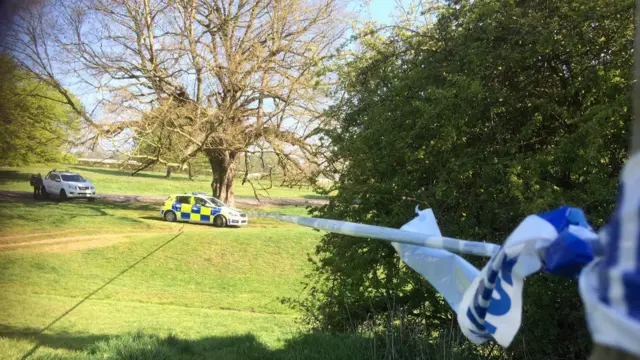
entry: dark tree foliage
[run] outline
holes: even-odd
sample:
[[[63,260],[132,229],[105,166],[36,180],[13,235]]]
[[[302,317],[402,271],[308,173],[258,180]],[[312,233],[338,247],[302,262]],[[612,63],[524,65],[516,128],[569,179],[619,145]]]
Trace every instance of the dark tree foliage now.
[[[444,235],[500,244],[526,215],[553,209],[564,204],[583,208],[596,228],[604,224],[614,205],[619,172],[627,156],[628,129],[631,119],[633,0],[580,0],[576,1],[536,0],[532,1],[454,1],[439,11],[436,22],[414,33],[399,29],[386,36],[369,30],[360,35],[361,53],[342,68],[341,79],[345,97],[328,112],[340,125],[327,133],[334,147],[331,162],[344,164],[337,187],[338,194],[330,204],[319,209],[316,215],[329,218],[396,227],[412,219],[415,205],[433,208]],[[317,261],[309,299],[302,303],[310,321],[323,328],[335,331],[359,329],[377,319],[379,324],[397,325],[398,313],[404,326],[422,326],[428,334],[456,325],[454,315],[427,282],[400,262],[390,245],[328,233],[317,249]],[[513,345],[505,351],[508,358],[549,359],[586,358],[590,345],[576,282],[537,274],[526,281],[523,325]],[[486,259],[469,259],[481,267]]]
[[[64,104],[60,95],[48,84],[38,79],[25,69],[21,67],[8,54],[0,53],[0,166],[21,166],[38,163],[73,161],[72,157],[64,152],[71,147],[74,136],[78,134],[79,126],[79,119],[68,106]]]

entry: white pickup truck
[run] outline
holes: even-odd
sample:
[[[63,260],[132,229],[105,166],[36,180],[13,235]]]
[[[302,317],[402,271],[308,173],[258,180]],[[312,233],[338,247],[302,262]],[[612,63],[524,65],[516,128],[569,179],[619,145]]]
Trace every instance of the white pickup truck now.
[[[96,191],[95,185],[83,178],[80,174],[66,171],[59,171],[53,170],[44,177],[42,181],[42,187],[41,191],[44,196],[55,195],[60,197],[60,199],[64,200],[72,198],[86,198],[90,201],[95,201]]]

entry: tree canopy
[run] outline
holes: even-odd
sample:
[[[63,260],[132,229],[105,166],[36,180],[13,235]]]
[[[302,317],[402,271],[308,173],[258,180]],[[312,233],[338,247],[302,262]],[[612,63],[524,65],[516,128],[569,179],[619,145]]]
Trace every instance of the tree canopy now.
[[[357,41],[362,49],[340,72],[343,98],[328,114],[340,124],[327,132],[333,147],[331,162],[343,164],[335,198],[318,212],[322,217],[397,227],[413,218],[415,205],[433,208],[444,235],[500,243],[525,216],[567,204],[584,208],[594,226],[602,225],[613,209],[620,169],[627,157],[628,129],[630,124],[633,52],[633,1],[450,1],[435,14],[433,23],[416,28],[396,27],[387,33],[370,27],[361,32]],[[325,236],[317,251],[316,276],[312,284],[313,297],[304,306],[317,325],[336,330],[363,326],[375,319],[392,325],[396,314],[405,314],[402,323],[438,331],[449,328],[454,314],[446,309],[440,297],[419,275],[400,263],[391,246],[377,242],[350,239],[334,233]],[[506,352],[510,358],[586,358],[590,346],[576,284],[539,274],[526,287],[524,324],[519,339]],[[469,259],[482,267],[482,259]]]
[[[29,72],[22,68],[9,56],[5,54],[0,54],[0,118],[2,122],[0,129],[0,151],[3,155],[0,161],[0,165],[11,166],[20,166],[34,163],[57,162],[62,161],[65,155],[62,150],[69,148],[69,144],[79,127],[79,118],[66,104],[56,89],[37,79]]]
[[[212,192],[226,202],[233,203],[233,181],[237,156],[258,145],[279,156],[282,166],[300,168],[301,158],[314,156],[312,139],[323,120],[321,110],[327,87],[331,80],[323,70],[323,63],[332,56],[335,43],[342,35],[345,25],[339,0],[281,0],[275,1],[253,0],[226,1],[218,0],[76,0],[70,1],[48,0],[19,12],[13,34],[6,40],[15,55],[33,72],[60,90],[64,97],[70,93],[60,86],[64,74],[75,78],[88,91],[104,95],[98,105],[109,117],[100,123],[92,114],[67,96],[67,101],[100,136],[130,136],[133,143],[142,149],[134,148],[131,155],[149,155],[148,160],[162,163],[177,162],[182,164],[199,153],[206,154],[213,173]],[[55,21],[45,14],[56,14]]]

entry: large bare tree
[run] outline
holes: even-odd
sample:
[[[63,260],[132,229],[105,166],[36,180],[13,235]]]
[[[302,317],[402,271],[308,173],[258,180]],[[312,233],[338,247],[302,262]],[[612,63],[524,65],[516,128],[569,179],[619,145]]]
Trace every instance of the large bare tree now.
[[[206,154],[213,172],[212,193],[224,201],[233,203],[236,160],[240,154],[262,149],[276,154],[284,168],[299,169],[315,155],[315,130],[324,126],[321,114],[330,77],[322,66],[331,56],[346,27],[339,0],[73,0],[61,1],[51,0],[24,10],[19,15],[9,45],[13,53],[44,80],[57,87],[96,135],[130,138],[128,153],[145,158],[145,166],[157,163],[185,163],[199,153]],[[97,112],[74,102],[69,90],[62,85],[70,79],[75,80],[78,88],[91,89],[103,96],[96,104]],[[96,114],[102,114],[102,122],[96,119]]]

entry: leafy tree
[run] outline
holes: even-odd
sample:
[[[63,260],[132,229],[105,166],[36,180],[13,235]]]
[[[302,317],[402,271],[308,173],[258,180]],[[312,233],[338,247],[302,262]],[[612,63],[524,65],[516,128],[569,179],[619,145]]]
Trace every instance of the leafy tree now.
[[[106,94],[104,109],[111,117],[109,125],[101,124],[79,104],[66,99],[98,133],[111,137],[133,134],[138,142],[146,142],[153,154],[150,160],[168,164],[176,156],[181,164],[199,153],[205,154],[212,170],[212,191],[214,195],[232,204],[237,157],[256,144],[264,144],[288,166],[300,168],[300,158],[295,152],[313,159],[312,139],[318,126],[322,123],[321,110],[323,95],[331,79],[322,70],[323,62],[331,56],[334,42],[341,37],[345,24],[341,21],[339,0],[308,1],[304,0],[245,0],[233,1],[211,0],[82,0],[64,1],[52,0],[20,12],[13,35],[7,41],[11,49],[35,73],[58,88],[65,97],[70,94],[59,85],[63,74],[71,72],[93,91]],[[156,140],[168,131],[169,139]],[[47,13],[56,14],[53,21]]]
[[[0,54],[0,118],[2,122],[0,129],[0,151],[3,155],[0,160],[0,164],[6,166],[20,166],[35,163],[58,162],[65,160],[64,149],[68,147],[73,134],[77,132],[79,125],[78,116],[64,103],[63,99],[56,90],[34,77],[27,71],[18,66],[12,58],[5,54]]]
[[[613,209],[619,172],[627,156],[626,147],[631,116],[633,1],[493,1],[451,1],[438,12],[435,24],[414,30],[396,27],[389,36],[366,28],[359,41],[363,50],[340,72],[344,99],[329,112],[340,125],[327,133],[333,145],[332,162],[344,164],[337,185],[338,195],[317,213],[324,217],[398,227],[412,218],[415,205],[434,208],[442,232],[450,236],[501,243],[525,216],[567,204],[584,208],[594,226],[602,225]],[[329,329],[359,328],[374,319],[394,319],[393,314],[405,314],[403,321],[435,331],[451,326],[453,317],[434,290],[413,271],[400,263],[392,248],[381,242],[351,239],[341,235],[326,234],[317,250],[316,276],[311,288],[314,297],[304,304],[310,319]],[[510,358],[585,358],[590,347],[576,283],[539,274],[526,283],[524,324],[518,338],[506,352]],[[485,259],[469,259],[481,267]]]

